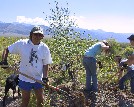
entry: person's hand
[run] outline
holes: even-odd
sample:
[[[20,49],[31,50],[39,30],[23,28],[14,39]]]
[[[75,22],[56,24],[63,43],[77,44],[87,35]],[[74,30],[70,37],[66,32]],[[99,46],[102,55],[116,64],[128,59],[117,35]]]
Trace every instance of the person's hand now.
[[[124,63],[122,66],[123,66],[123,68],[127,69],[128,65]]]
[[[8,64],[7,60],[3,60],[5,61],[1,61],[0,64],[1,68],[5,69],[8,68]]]
[[[46,84],[50,83],[49,82],[49,81],[48,77],[44,77],[46,78],[42,78],[42,82]]]
[[[103,67],[103,65],[101,61],[97,61],[97,65],[98,64],[100,69],[104,68]]]

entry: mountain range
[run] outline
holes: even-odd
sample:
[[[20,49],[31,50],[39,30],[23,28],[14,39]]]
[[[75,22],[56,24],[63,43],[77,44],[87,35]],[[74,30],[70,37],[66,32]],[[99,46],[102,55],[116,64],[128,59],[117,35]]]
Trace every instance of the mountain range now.
[[[89,34],[90,35],[92,39],[96,39],[100,40],[107,39],[114,39],[118,42],[124,43],[128,43],[129,41],[128,42],[127,37],[128,37],[133,33],[121,33],[107,32],[100,29],[96,30],[91,30],[79,28],[76,28],[74,29],[75,31],[80,33],[82,38],[89,38]],[[29,36],[29,34],[34,25],[27,24],[23,23],[5,23],[0,21],[0,36]],[[48,26],[40,25],[44,30],[49,28]],[[48,36],[48,32],[45,31],[44,34],[45,35],[48,37],[51,37],[49,36]]]

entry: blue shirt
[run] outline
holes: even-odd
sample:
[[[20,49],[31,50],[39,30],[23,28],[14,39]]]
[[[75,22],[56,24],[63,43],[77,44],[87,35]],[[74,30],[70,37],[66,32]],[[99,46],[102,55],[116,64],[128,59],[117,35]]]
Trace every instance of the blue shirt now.
[[[101,50],[101,44],[103,43],[99,42],[95,44],[88,48],[85,53],[85,56],[94,57],[96,57],[96,55],[100,54]]]

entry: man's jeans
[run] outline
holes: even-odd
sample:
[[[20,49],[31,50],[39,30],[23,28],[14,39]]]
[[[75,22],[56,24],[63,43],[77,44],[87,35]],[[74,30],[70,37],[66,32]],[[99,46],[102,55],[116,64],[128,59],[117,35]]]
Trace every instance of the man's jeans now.
[[[87,89],[90,93],[92,91],[97,92],[98,90],[97,76],[96,71],[97,67],[96,66],[96,59],[92,57],[83,57],[83,64],[85,68],[86,72],[86,91]]]
[[[130,80],[130,83],[131,91],[134,95],[134,70],[130,70],[132,71],[128,71],[120,80],[119,83],[119,87],[122,91],[125,87],[125,82],[128,80]]]

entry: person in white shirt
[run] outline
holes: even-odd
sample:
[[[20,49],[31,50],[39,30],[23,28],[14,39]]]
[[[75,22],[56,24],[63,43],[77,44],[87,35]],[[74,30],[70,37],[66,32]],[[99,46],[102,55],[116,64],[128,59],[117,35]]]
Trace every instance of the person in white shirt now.
[[[126,81],[129,80],[130,80],[131,93],[134,94],[134,53],[132,52],[133,53],[129,55],[127,59],[128,60],[123,61],[124,64],[128,66],[127,68],[127,72],[119,81],[119,89],[123,91],[126,87],[125,84]],[[134,34],[131,35],[131,36],[126,39],[129,39],[131,45],[134,46]]]
[[[48,82],[48,65],[52,63],[52,59],[51,56],[50,51],[47,45],[40,40],[43,39],[44,35],[43,34],[43,30],[40,26],[36,26],[34,27],[33,27],[30,33],[29,39],[21,39],[12,44],[6,48],[3,52],[2,59],[1,63],[6,64],[4,65],[8,64],[7,61],[8,53],[15,54],[19,54],[21,58],[20,67],[20,72],[25,73],[25,74],[34,78],[38,80],[41,80],[45,82]],[[21,107],[27,107],[29,103],[30,97],[30,93],[33,88],[34,91],[36,96],[37,102],[37,107],[43,107],[43,85],[40,84],[22,75],[19,75],[19,87],[21,88],[22,94],[22,100]]]

